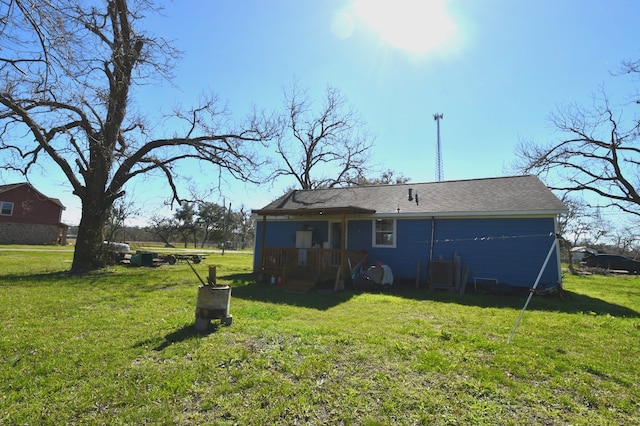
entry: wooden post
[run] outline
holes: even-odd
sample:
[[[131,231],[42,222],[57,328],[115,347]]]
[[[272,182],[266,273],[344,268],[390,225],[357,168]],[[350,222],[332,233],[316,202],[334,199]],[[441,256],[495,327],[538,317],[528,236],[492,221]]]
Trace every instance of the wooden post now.
[[[334,291],[336,291],[340,289],[343,289],[343,286],[340,286],[340,279],[341,271],[341,267],[339,267],[337,272],[334,287]]]
[[[215,285],[216,283],[216,266],[214,265],[209,265],[209,270],[208,268],[209,273],[208,278],[208,283],[211,285]]]
[[[341,237],[341,241],[340,254],[341,258],[340,265],[340,271],[344,273],[346,266],[346,249],[345,251],[346,245],[346,214],[344,213],[342,214]]]

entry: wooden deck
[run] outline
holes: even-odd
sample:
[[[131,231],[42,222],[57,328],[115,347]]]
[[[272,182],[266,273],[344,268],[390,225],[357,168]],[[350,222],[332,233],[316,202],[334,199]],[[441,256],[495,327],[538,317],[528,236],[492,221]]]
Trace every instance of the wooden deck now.
[[[366,258],[367,252],[363,251],[332,249],[312,248],[305,249],[264,247],[261,257],[260,270],[262,274],[279,277],[284,288],[294,291],[309,291],[322,280],[341,278],[342,279],[350,274],[351,268]]]

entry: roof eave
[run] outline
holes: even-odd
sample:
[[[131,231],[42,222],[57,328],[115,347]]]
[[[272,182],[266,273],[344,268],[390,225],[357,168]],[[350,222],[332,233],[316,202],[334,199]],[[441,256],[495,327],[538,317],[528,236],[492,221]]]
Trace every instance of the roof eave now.
[[[438,212],[376,212],[375,210],[351,207],[342,207],[338,208],[291,209],[268,209],[252,210],[252,213],[257,215],[274,217],[283,216],[293,217],[298,216],[325,216],[344,214],[371,215],[375,217],[428,217],[449,218],[472,217],[495,217],[550,216],[556,216],[560,214],[567,213],[567,210],[552,209],[519,211],[515,210],[493,211],[460,211]]]
[[[569,210],[549,209],[543,210],[512,210],[490,211],[458,211],[436,212],[377,212],[374,216],[393,216],[416,217],[476,217],[499,216],[503,217],[524,216],[553,216],[567,213]]]
[[[375,210],[351,206],[344,207],[313,208],[289,209],[266,209],[252,210],[253,214],[264,216],[309,216],[326,215],[349,214],[373,214],[377,212]]]

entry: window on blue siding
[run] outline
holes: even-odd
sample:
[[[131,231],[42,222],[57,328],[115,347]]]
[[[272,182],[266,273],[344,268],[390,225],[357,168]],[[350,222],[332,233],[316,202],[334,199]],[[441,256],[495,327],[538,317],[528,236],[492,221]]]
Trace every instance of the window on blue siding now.
[[[6,202],[0,201],[0,215],[9,216],[11,216],[13,212],[13,203],[11,202]]]
[[[373,221],[373,229],[374,233],[373,240],[374,242],[373,247],[388,247],[393,248],[396,244],[396,231],[396,223],[394,219],[377,219]]]

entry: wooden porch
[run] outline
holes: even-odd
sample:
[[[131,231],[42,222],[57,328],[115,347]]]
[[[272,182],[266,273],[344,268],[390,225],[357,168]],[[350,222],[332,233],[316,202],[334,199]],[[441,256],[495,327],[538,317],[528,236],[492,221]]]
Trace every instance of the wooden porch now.
[[[286,290],[305,292],[312,289],[320,282],[326,280],[332,280],[336,289],[343,288],[345,278],[350,275],[351,269],[364,263],[368,254],[366,251],[314,248],[290,248],[264,247],[261,254],[260,271],[263,275],[274,276]]]

